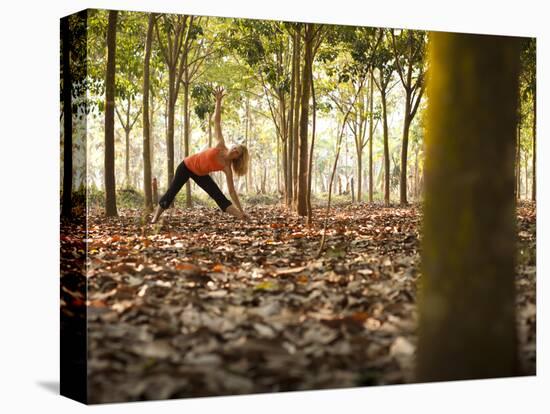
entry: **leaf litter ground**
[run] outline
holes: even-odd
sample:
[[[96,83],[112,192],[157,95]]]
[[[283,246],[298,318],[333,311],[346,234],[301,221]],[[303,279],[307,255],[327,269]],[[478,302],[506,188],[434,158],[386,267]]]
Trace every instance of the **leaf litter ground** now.
[[[313,211],[318,220],[311,228],[303,225],[300,218],[280,207],[258,205],[249,209],[250,220],[240,223],[210,208],[170,209],[158,226],[145,225],[139,210],[124,209],[117,218],[104,218],[99,211],[92,211],[88,221],[88,276],[72,280],[81,243],[75,235],[84,233],[82,225],[62,224],[62,277],[66,278],[62,292],[62,311],[70,312],[67,303],[87,305],[89,398],[94,403],[333,388],[405,383],[413,381],[416,340],[416,284],[420,276],[419,235],[421,216],[419,206],[386,208],[366,205],[340,205],[331,211],[326,253],[316,260],[325,209]],[[535,261],[536,214],[534,204],[524,203],[518,208],[518,231],[517,302],[522,374],[534,375],[536,354]],[[87,282],[88,296],[86,304],[69,286]]]

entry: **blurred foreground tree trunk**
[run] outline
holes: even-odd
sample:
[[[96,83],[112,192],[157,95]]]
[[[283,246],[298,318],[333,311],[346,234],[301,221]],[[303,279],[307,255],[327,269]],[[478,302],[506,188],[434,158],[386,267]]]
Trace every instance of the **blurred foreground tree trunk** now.
[[[105,212],[106,216],[117,216],[116,195],[115,168],[114,116],[115,114],[115,75],[116,37],[117,11],[109,11],[107,35],[107,65],[105,87],[105,156],[104,160],[105,176]]]
[[[435,32],[431,34],[429,57],[430,63],[428,131],[426,141],[426,161],[422,272],[419,303],[419,340],[417,356],[417,381],[440,381],[510,376],[518,374],[514,284],[515,238],[514,166],[518,92],[519,44],[517,38]]]

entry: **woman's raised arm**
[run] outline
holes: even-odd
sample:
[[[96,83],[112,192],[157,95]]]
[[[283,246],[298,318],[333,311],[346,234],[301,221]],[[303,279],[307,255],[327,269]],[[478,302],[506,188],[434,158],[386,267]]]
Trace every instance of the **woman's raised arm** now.
[[[215,113],[214,115],[215,131],[215,135],[218,142],[218,146],[222,146],[225,147],[225,142],[222,134],[221,127],[221,103],[222,99],[225,95],[224,87],[216,87],[214,90],[214,95],[216,99]]]

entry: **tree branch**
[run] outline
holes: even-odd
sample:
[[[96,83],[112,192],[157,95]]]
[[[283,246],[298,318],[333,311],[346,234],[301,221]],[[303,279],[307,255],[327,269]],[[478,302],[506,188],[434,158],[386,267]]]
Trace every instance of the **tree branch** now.
[[[166,49],[165,46],[162,41],[158,27],[158,20],[156,20],[154,24],[155,28],[155,33],[156,31],[158,41],[161,51],[168,66],[171,66],[169,57]]]

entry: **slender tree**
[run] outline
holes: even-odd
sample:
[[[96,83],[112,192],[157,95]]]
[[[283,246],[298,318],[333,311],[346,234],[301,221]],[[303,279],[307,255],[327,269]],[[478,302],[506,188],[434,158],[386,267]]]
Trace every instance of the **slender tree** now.
[[[205,60],[216,51],[212,41],[207,44],[205,36],[203,36],[203,28],[201,24],[201,17],[196,17],[190,23],[190,30],[186,44],[186,51],[182,60],[182,64],[183,76],[181,80],[183,88],[183,95],[184,134],[183,138],[184,156],[190,156],[191,116],[191,110],[192,86],[202,74]],[[191,186],[191,181],[186,182],[186,207],[192,207]]]
[[[536,89],[533,95],[533,124],[532,128],[533,138],[533,178],[531,184],[531,200],[536,202],[537,198],[537,102]]]
[[[313,74],[313,63],[310,68],[310,80],[312,103],[312,135],[309,156],[308,174],[307,183],[307,223],[312,225],[312,214],[311,197],[312,185],[313,163],[313,157],[315,145],[316,131],[316,123],[317,103],[315,87],[315,80]],[[321,44],[325,33],[321,25],[316,34],[313,48],[312,55],[315,56]]]
[[[168,71],[167,121],[167,131],[166,135],[167,147],[167,185],[169,186],[173,178],[174,170],[174,140],[175,108],[183,75],[185,70],[184,64],[186,60],[194,16],[178,15],[174,16],[165,14],[161,19],[157,19],[155,23],[155,29],[161,53]],[[158,29],[160,25],[163,30]]]
[[[236,52],[236,58],[245,62],[262,88],[265,101],[275,128],[277,143],[277,164],[282,163],[282,178],[286,200],[291,192],[288,185],[288,148],[290,131],[289,126],[289,95],[293,94],[292,73],[292,47],[290,39],[297,29],[294,23],[254,21],[242,19],[235,19],[230,30],[231,36],[229,43],[231,49]],[[277,168],[277,187],[280,187],[281,175],[281,168]],[[249,99],[250,92],[248,92],[245,102]]]
[[[374,118],[373,98],[374,86],[374,72],[372,67],[369,71],[370,80],[369,85],[369,202],[372,203],[373,201],[373,152]]]
[[[105,214],[108,216],[117,216],[116,195],[115,166],[115,144],[114,129],[115,95],[116,41],[117,10],[109,11],[107,35],[107,65],[105,85],[105,152],[104,165],[105,187]]]
[[[378,77],[372,77],[379,91],[381,100],[382,113],[384,160],[384,203],[386,207],[390,205],[390,178],[391,174],[390,165],[389,140],[388,115],[388,105],[387,101],[389,92],[394,85],[390,85],[395,69],[395,61],[392,57],[387,34],[383,32],[384,38],[376,56],[374,65],[378,72]]]
[[[126,101],[126,107],[123,114],[119,111],[118,106],[115,105],[115,112],[124,131],[125,139],[125,178],[126,186],[129,187],[131,186],[130,173],[130,135],[133,128],[136,122],[141,114],[141,107],[132,117],[131,113],[132,103],[132,99],[128,98]]]
[[[309,103],[311,91],[311,78],[312,72],[311,68],[313,63],[313,51],[316,32],[319,30],[315,24],[309,23],[305,26],[303,39],[304,41],[304,60],[302,76],[301,95],[301,104],[299,138],[299,160],[298,183],[298,192],[297,213],[302,216],[307,216],[307,205],[308,149],[308,134],[309,112]]]
[[[143,147],[144,183],[145,209],[149,212],[153,210],[152,190],[152,186],[151,145],[151,128],[149,114],[150,67],[151,53],[154,26],[156,17],[155,13],[150,13],[148,17],[148,26],[145,47],[145,51],[143,77]]]
[[[118,14],[117,52],[116,67],[117,78],[115,84],[116,103],[115,108],[115,113],[124,132],[125,144],[125,184],[128,188],[132,186],[130,170],[131,157],[130,153],[131,143],[131,133],[141,114],[142,109],[141,100],[138,99],[138,95],[141,91],[142,85],[140,81],[143,75],[143,55],[145,39],[143,35],[144,24],[143,13],[125,11]]]
[[[417,357],[417,379],[421,381],[439,381],[510,376],[518,374],[514,278],[515,250],[514,145],[516,132],[519,58],[518,38],[433,32],[431,36],[429,55],[430,72],[428,120],[426,141],[425,188],[422,259],[422,273],[419,304],[419,339]]]
[[[292,192],[292,203],[294,207],[297,206],[298,194],[299,159],[299,140],[300,120],[303,82],[301,73],[302,47],[302,38],[303,24],[298,24],[296,27],[296,36],[294,44],[294,48],[296,49],[295,62],[295,91],[294,114],[292,137],[291,158]]]
[[[400,194],[400,204],[407,205],[407,169],[408,153],[409,133],[411,124],[419,106],[425,88],[424,75],[424,68],[425,32],[405,30],[398,36],[394,35],[394,30],[390,30],[397,73],[405,91],[405,106],[403,128],[401,157]]]
[[[291,206],[294,199],[294,159],[293,155],[294,151],[295,133],[295,123],[297,108],[298,85],[299,69],[299,43],[298,28],[297,26],[291,34],[290,34],[292,42],[292,49],[290,91],[290,100],[287,118],[288,122],[287,126],[288,136],[286,150],[287,148],[286,165],[286,202],[287,208]]]
[[[316,257],[320,257],[324,250],[326,241],[326,232],[328,225],[328,220],[330,212],[332,192],[334,180],[338,164],[342,141],[347,123],[347,120],[354,105],[362,89],[363,85],[361,83],[352,101],[343,115],[343,120],[337,136],[336,145],[336,151],[329,183],[328,190],[329,191],[324,223],[323,228],[323,232]]]
[[[314,81],[313,76],[313,68],[311,68],[311,85],[312,107],[312,134],[310,150],[309,155],[308,178],[307,183],[307,221],[308,225],[312,225],[312,217],[311,194],[312,182],[313,160],[313,156],[315,140],[316,126],[316,117],[317,105],[315,89]]]

